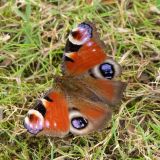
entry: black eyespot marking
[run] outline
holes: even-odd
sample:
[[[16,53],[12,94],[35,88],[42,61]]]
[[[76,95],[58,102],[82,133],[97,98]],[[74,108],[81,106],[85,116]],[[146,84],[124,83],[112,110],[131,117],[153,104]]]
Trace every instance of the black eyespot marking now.
[[[77,52],[82,46],[83,45],[78,45],[74,44],[68,40],[67,41],[65,48],[65,52],[67,53],[72,52]]]
[[[50,97],[46,95],[46,96],[43,97],[44,99],[50,102],[54,102],[53,101]]]
[[[64,61],[68,61],[73,62],[75,61],[69,57],[65,56],[64,57]]]
[[[99,68],[100,72],[104,78],[111,79],[114,77],[115,71],[115,70],[112,64],[108,63],[104,63],[100,65]]]
[[[72,118],[71,123],[74,128],[79,130],[85,128],[86,128],[87,124],[88,126],[88,121],[84,118],[82,117],[74,117],[76,118]]]
[[[80,110],[74,107],[71,108],[69,108],[69,111],[78,111]]]
[[[39,102],[38,103],[34,109],[40,112],[42,115],[44,117],[46,113],[46,109],[42,103],[41,101]]]

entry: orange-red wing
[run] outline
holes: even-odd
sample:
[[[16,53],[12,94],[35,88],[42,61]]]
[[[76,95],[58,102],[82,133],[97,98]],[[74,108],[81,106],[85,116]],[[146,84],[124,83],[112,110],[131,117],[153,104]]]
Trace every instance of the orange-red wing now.
[[[97,131],[97,130],[102,128],[107,121],[111,119],[112,112],[111,111],[108,107],[103,104],[94,102],[92,101],[86,100],[82,98],[78,98],[76,99],[72,99],[71,102],[72,102],[70,110],[70,117],[71,125],[70,130],[72,133],[80,135],[87,134],[93,131]],[[84,127],[81,125],[83,128],[76,129],[73,125],[71,120],[77,117],[83,117],[84,120],[85,118],[86,123],[87,123],[85,127]],[[80,123],[84,122],[82,121],[82,119]],[[78,125],[76,122],[75,125]]]
[[[103,62],[106,58],[107,57],[102,48],[92,39],[87,42],[80,48],[78,52],[75,52],[69,53],[65,56],[67,56],[74,61],[66,61],[66,69],[69,74],[74,75],[79,75],[84,73],[96,65]]]
[[[69,35],[68,38],[65,49],[64,58],[63,71],[68,74],[73,75],[80,75],[86,72],[93,67],[98,64],[102,63],[107,57],[104,51],[104,45],[100,40],[97,34],[96,29],[93,25],[94,24],[84,22],[84,23],[79,24],[78,27],[73,29]]]
[[[48,94],[46,99],[42,99],[42,102],[46,109],[46,113],[44,119],[44,130],[43,128],[44,133],[48,134],[49,135],[55,136],[62,137],[68,133],[69,131],[70,122],[69,121],[68,104],[67,104],[65,96],[62,93],[56,92],[53,91]]]
[[[104,100],[106,100],[106,102],[110,105],[115,105],[120,102],[121,98],[122,98],[123,92],[126,87],[126,83],[119,81],[113,81],[109,80],[97,79],[87,78],[89,79],[84,80],[90,90],[96,94],[96,95]]]

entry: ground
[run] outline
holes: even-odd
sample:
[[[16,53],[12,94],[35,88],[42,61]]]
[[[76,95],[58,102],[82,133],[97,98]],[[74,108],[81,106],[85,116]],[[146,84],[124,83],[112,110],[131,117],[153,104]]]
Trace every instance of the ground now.
[[[0,117],[0,160],[17,159],[27,160],[31,159],[58,159],[82,159],[119,160],[123,159],[130,160],[160,160],[160,59],[160,0],[124,0],[118,1],[114,0],[92,1],[79,0],[75,1],[68,0],[64,1],[52,0],[1,0],[0,3],[0,99],[0,113],[4,115]],[[97,132],[84,136],[77,136],[69,135],[63,139],[43,136],[39,137],[34,137],[27,133],[23,126],[23,120],[29,108],[32,108],[35,101],[53,85],[53,76],[61,73],[60,66],[62,59],[63,51],[68,31],[81,22],[86,20],[94,22],[98,29],[101,38],[105,43],[109,54],[121,64],[123,71],[120,79],[128,83],[122,103],[117,108],[110,123],[101,132]]]

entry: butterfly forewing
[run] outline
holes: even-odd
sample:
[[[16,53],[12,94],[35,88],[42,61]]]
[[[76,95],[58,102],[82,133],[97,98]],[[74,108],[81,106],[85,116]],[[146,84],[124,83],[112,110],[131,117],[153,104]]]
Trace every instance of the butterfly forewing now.
[[[28,131],[33,134],[37,134],[40,132],[41,132],[48,135],[62,137],[68,133],[69,131],[69,125],[70,127],[69,119],[68,104],[65,97],[62,92],[56,91],[50,91],[48,94],[43,97],[35,107],[35,109],[32,109],[32,112],[28,111],[30,112],[25,119],[24,124]],[[36,118],[37,121],[35,121]]]
[[[90,69],[96,65],[102,63],[106,58],[107,60],[107,56],[104,51],[99,42],[98,44],[97,41],[94,37],[95,31],[96,33],[94,26],[89,23],[81,23],[77,28],[73,29],[69,35],[65,49],[64,58],[63,71],[64,69],[65,74],[73,75],[75,76],[80,75],[86,72]]]

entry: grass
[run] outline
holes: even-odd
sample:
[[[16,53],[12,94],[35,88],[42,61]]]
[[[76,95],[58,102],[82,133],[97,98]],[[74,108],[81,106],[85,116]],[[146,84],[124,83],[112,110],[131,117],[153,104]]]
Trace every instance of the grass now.
[[[66,1],[18,0],[2,0],[0,3],[0,102],[0,109],[3,110],[3,118],[0,122],[0,160],[17,159],[23,160],[42,159],[83,159],[100,160],[104,159],[117,160],[158,160],[160,156],[160,59],[160,10],[158,10],[160,3],[158,0],[138,0],[132,1],[128,0],[114,3],[109,3],[94,1],[93,4],[88,4],[84,1]],[[121,79],[128,82],[128,84],[122,104],[118,107],[119,111],[115,113],[111,121],[102,132],[98,132],[85,136],[74,136],[70,135],[62,139],[43,136],[39,137],[30,136],[23,127],[23,119],[28,110],[33,107],[35,100],[53,86],[53,75],[60,74],[60,65],[62,61],[63,50],[66,40],[66,35],[71,28],[84,20],[89,20],[95,22],[102,39],[107,44],[108,53],[114,57],[123,67],[123,72]]]

